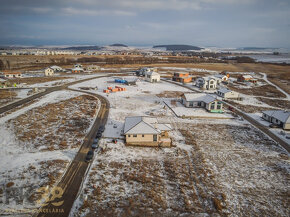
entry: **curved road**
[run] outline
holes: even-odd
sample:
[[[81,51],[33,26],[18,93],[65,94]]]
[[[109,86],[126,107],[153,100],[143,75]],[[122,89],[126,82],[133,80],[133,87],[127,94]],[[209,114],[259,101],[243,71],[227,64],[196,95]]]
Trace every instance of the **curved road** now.
[[[86,173],[90,165],[90,163],[85,162],[85,158],[88,151],[91,150],[91,146],[96,135],[99,127],[106,124],[108,116],[109,110],[109,103],[107,99],[99,95],[84,91],[80,91],[71,89],[69,90],[81,92],[88,94],[93,95],[99,99],[101,103],[101,106],[95,121],[92,127],[86,137],[78,152],[63,176],[61,180],[56,186],[59,187],[63,190],[63,195],[59,198],[55,198],[54,200],[50,201],[48,205],[41,208],[35,216],[42,217],[61,217],[68,216],[75,200],[76,200],[81,185],[86,175]],[[53,205],[53,203],[63,202],[62,205],[58,206]]]

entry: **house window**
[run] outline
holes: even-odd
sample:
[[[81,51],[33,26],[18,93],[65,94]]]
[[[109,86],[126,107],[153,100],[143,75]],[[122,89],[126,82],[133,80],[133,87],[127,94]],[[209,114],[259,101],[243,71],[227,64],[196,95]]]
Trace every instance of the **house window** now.
[[[215,81],[210,81],[210,84],[213,84],[214,82]]]
[[[157,135],[153,135],[153,141],[157,141]]]
[[[217,109],[221,109],[221,105],[218,104],[217,107]]]
[[[131,137],[131,135],[128,135],[128,137]]]
[[[215,103],[212,103],[210,107],[211,111],[213,109],[215,109]]]
[[[144,137],[144,134],[142,134],[142,137]]]
[[[137,134],[133,134],[133,137],[137,137]]]
[[[198,102],[198,106],[200,107],[201,106],[201,102]]]

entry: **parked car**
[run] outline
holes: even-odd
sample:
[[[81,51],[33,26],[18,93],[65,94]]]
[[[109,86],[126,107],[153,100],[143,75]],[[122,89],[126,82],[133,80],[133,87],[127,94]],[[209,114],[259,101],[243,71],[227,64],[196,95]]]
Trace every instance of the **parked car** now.
[[[92,145],[92,149],[94,149],[98,148],[98,145],[99,139],[95,138]]]
[[[277,125],[273,123],[268,126],[271,128],[279,128],[279,125]]]
[[[88,162],[92,160],[94,154],[93,151],[90,150],[90,152],[89,150],[86,156],[85,161]]]
[[[95,138],[101,138],[102,136],[102,132],[98,131],[98,132]]]
[[[97,149],[98,147],[98,143],[93,143],[92,145],[92,149]]]
[[[100,132],[104,132],[105,128],[104,125],[102,125],[100,126],[98,131]]]

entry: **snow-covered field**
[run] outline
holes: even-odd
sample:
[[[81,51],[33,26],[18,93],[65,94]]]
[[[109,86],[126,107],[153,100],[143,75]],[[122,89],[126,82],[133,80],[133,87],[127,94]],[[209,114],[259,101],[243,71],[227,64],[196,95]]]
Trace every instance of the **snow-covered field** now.
[[[119,84],[107,83],[113,80],[112,78],[97,79],[73,86],[75,88],[87,86],[92,87],[98,86],[99,90],[89,90],[95,93],[101,94],[107,97],[111,105],[105,137],[120,137],[125,116],[144,115],[152,115],[157,117],[160,122],[172,124],[173,130],[170,134],[173,141],[173,148],[145,148],[125,146],[123,140],[119,139],[116,145],[109,139],[102,139],[97,154],[79,197],[74,205],[71,216],[85,216],[89,215],[98,216],[192,216],[203,215],[256,216],[262,214],[266,216],[287,216],[287,176],[289,176],[289,156],[270,139],[245,121],[237,119],[214,119],[210,118],[184,119],[176,117],[173,113],[162,101],[171,99],[163,98],[160,94],[166,91],[188,92],[189,90],[167,82],[152,84],[141,80],[134,86],[124,86]],[[128,91],[106,94],[101,90],[114,85],[126,87]]]
[[[1,150],[0,155],[0,202],[0,210],[22,210],[28,208],[34,208],[41,205],[35,202],[39,199],[40,194],[36,192],[39,187],[48,186],[53,186],[59,180],[69,163],[74,157],[87,132],[92,124],[99,107],[98,102],[95,98],[71,91],[57,91],[49,94],[41,98],[37,101],[15,111],[4,114],[0,117],[0,146]],[[17,195],[21,189],[32,191],[25,197],[24,203],[16,203]],[[76,124],[83,120],[85,129]],[[11,199],[6,199],[8,194]],[[77,133],[72,134],[74,129]]]

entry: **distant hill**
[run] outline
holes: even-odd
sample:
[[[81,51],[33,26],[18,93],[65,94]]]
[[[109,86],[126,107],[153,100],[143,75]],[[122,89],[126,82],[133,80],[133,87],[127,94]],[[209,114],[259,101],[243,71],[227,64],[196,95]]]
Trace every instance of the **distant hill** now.
[[[186,45],[155,45],[157,46],[153,46],[153,48],[166,48],[167,51],[180,51],[195,50],[201,50],[202,48],[196,46]]]
[[[275,49],[279,49],[277,48],[271,48],[257,47],[241,47],[243,48],[238,48],[238,50],[260,50]]]
[[[115,43],[117,44],[108,45],[110,46],[123,47],[129,47],[127,45],[121,44]]]
[[[102,48],[98,46],[74,46],[76,47],[71,47],[63,48],[66,50],[99,50]]]

